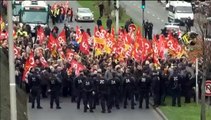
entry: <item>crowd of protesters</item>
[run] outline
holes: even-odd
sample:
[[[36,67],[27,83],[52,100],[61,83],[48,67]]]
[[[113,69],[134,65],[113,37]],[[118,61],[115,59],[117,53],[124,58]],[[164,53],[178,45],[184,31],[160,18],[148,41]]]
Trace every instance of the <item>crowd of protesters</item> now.
[[[174,58],[170,55],[164,60],[159,59],[160,66],[154,65],[153,59],[149,58],[148,60],[138,62],[131,58],[125,58],[124,60],[120,61],[116,58],[114,54],[104,54],[97,56],[90,55],[85,55],[80,51],[78,42],[77,41],[77,30],[73,28],[69,28],[66,24],[63,28],[65,32],[66,44],[61,45],[61,51],[53,50],[49,49],[48,44],[50,36],[57,38],[61,29],[56,26],[52,28],[48,27],[44,28],[44,42],[40,45],[40,37],[37,37],[37,33],[35,33],[35,37],[32,37],[30,25],[14,24],[14,42],[16,51],[15,52],[15,62],[16,82],[20,87],[25,88],[26,92],[29,93],[30,102],[32,102],[32,108],[35,108],[35,101],[37,101],[37,108],[42,109],[41,100],[50,97],[50,108],[53,108],[55,101],[57,109],[61,109],[59,97],[71,97],[71,101],[76,103],[76,108],[80,109],[81,100],[83,102],[84,112],[89,111],[93,113],[97,105],[101,105],[102,113],[106,112],[110,113],[113,108],[120,109],[121,107],[126,108],[130,105],[130,109],[135,109],[137,104],[139,109],[143,107],[143,100],[145,100],[145,108],[149,109],[149,98],[153,97],[153,106],[157,107],[160,105],[165,105],[165,99],[167,95],[172,95],[172,106],[176,106],[181,107],[181,96],[185,96],[185,103],[190,103],[192,98],[195,102],[195,76],[194,65],[185,58]],[[74,54],[71,59],[79,62],[84,65],[82,70],[77,70],[67,59],[63,59],[60,55],[62,53],[66,54],[68,50],[74,52]],[[1,45],[6,54],[8,45],[7,39],[1,39]],[[52,11],[52,19],[53,23],[65,19],[62,17],[57,18]],[[81,33],[87,32],[90,37],[92,37],[90,29],[85,30],[80,28]],[[27,63],[35,65],[30,67],[26,73]],[[70,9],[70,18],[67,19],[72,21],[72,10]],[[37,32],[40,26],[36,26],[36,32]],[[111,32],[110,24],[107,26]],[[90,51],[94,51],[91,46]],[[199,81],[201,81],[201,77],[199,77]]]

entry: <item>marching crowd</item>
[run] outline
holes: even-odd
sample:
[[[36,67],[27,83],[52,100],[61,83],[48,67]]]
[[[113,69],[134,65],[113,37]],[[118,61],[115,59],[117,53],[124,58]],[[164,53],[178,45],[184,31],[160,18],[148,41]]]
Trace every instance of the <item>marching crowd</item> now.
[[[136,61],[131,57],[118,60],[115,54],[111,54],[105,53],[95,56],[92,54],[83,54],[80,48],[80,44],[77,40],[78,38],[77,33],[78,29],[70,28],[65,25],[62,31],[64,39],[66,39],[66,43],[60,41],[59,28],[55,26],[54,28],[47,27],[42,29],[39,25],[36,28],[36,32],[34,36],[29,25],[18,24],[14,24],[15,62],[16,82],[20,87],[24,87],[29,94],[33,109],[35,106],[35,101],[37,109],[42,109],[41,100],[50,97],[50,108],[53,108],[55,103],[57,109],[61,109],[59,98],[62,96],[67,97],[71,96],[71,101],[76,103],[76,108],[81,109],[81,103],[83,100],[83,108],[84,112],[89,111],[93,113],[97,105],[101,105],[102,113],[106,112],[110,113],[113,108],[120,109],[121,107],[126,108],[130,105],[131,109],[134,109],[137,104],[139,109],[143,107],[143,101],[145,100],[144,108],[149,109],[149,101],[150,95],[153,99],[154,107],[158,107],[160,105],[165,105],[165,98],[168,94],[172,96],[172,106],[176,106],[181,107],[181,96],[185,96],[185,102],[190,103],[193,97],[195,101],[194,93],[195,85],[195,73],[193,64],[185,58],[174,58],[169,55],[165,60],[159,59],[160,66],[155,65],[152,58],[142,61]],[[1,45],[6,53],[7,51],[7,39],[1,39]],[[89,28],[86,30],[79,28],[81,33],[85,32],[90,37],[92,36]],[[58,40],[61,44],[54,43],[48,44],[53,40]],[[89,51],[94,51],[94,47],[90,47]],[[52,18],[53,24],[55,18]],[[91,42],[89,46],[93,46]],[[55,22],[59,22],[57,19]]]

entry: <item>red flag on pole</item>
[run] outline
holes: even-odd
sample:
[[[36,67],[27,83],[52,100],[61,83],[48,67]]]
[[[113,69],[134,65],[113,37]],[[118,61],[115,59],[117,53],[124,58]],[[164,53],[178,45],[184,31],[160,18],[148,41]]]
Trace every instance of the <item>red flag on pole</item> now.
[[[63,29],[61,33],[59,35],[57,39],[59,42],[59,43],[63,45],[66,44],[66,38],[65,29]]]
[[[82,37],[82,41],[81,41],[79,49],[80,49],[80,51],[86,55],[88,55],[90,51],[89,50],[88,36],[86,32],[84,32]]]
[[[29,57],[26,62],[24,67],[24,71],[23,75],[22,80],[25,81],[28,80],[25,78],[27,78],[29,71],[30,73],[31,68],[32,68],[36,66],[34,58],[34,54],[35,53],[31,52]],[[28,82],[29,81],[27,81],[27,82]]]

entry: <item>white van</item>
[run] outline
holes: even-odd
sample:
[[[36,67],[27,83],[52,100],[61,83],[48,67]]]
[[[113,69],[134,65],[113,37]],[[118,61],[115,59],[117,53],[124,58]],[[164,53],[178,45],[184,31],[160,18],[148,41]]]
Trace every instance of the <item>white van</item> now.
[[[176,21],[183,21],[183,23],[185,19],[186,20],[188,18],[190,18],[193,24],[194,17],[194,13],[193,12],[191,3],[190,3],[183,1],[170,1],[169,3],[169,7],[168,20],[169,22]]]

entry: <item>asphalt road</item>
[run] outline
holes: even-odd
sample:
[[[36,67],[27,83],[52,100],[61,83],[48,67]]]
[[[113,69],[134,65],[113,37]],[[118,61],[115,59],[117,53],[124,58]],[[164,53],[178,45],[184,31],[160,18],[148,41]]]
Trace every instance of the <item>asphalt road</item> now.
[[[55,25],[59,28],[60,28],[61,31],[64,26],[64,24],[65,24],[70,27],[76,28],[76,26],[82,27],[85,31],[87,28],[91,29],[91,31],[95,31],[94,30],[95,23],[93,22],[76,22],[74,19],[73,17],[73,22],[69,22],[59,23]],[[69,4],[73,9],[74,15],[75,13],[78,7],[79,9],[80,5],[81,4],[77,4],[79,3],[75,0],[71,0],[70,2],[69,0]],[[55,1],[47,0],[45,1],[49,1],[46,3],[49,3],[51,5],[57,2]],[[53,26],[51,21],[50,19],[50,24],[49,24],[51,28]],[[60,1],[57,3],[64,3],[67,1]]]
[[[76,104],[70,102],[70,98],[66,98],[61,100],[61,104],[62,110],[50,109],[49,104],[49,99],[43,99],[41,100],[41,104],[43,108],[42,110],[35,109],[31,109],[31,104],[28,104],[28,114],[29,120],[161,120],[160,116],[151,108],[147,110],[143,109],[140,109],[136,108],[135,110],[127,109],[122,109],[118,110],[114,109],[111,113],[102,114],[101,112],[101,108],[98,106],[94,113],[84,113],[82,109],[81,110],[77,110],[76,108]],[[75,22],[70,23],[66,23],[67,25],[71,27],[80,26],[85,29],[90,28],[92,32],[96,23],[80,23],[73,21]],[[69,3],[71,7],[72,7],[75,12],[80,5],[75,1],[70,1]],[[60,23],[56,25],[60,28],[60,31],[63,27],[65,23]],[[48,1],[49,5],[55,3],[55,1]],[[50,28],[54,25],[50,24]]]
[[[55,109],[50,109],[50,107],[49,100],[47,99],[41,100],[41,104],[43,108],[44,109],[32,109],[29,107],[28,110],[29,120],[162,120],[152,108],[148,109],[139,109],[136,105],[136,109],[132,110],[131,110],[129,106],[128,109],[119,108],[121,109],[119,110],[113,109],[111,113],[101,113],[101,108],[98,106],[96,110],[94,110],[94,113],[90,113],[90,112],[85,113],[84,114],[83,109],[78,110],[76,109],[76,105],[75,103],[71,103],[70,98],[66,98],[61,100],[61,105],[62,109],[58,110],[54,108]],[[30,103],[28,106],[31,106]],[[83,105],[80,107],[83,108]]]
[[[156,34],[161,33],[161,29],[163,29],[165,24],[166,22],[167,24],[168,11],[166,11],[164,5],[161,4],[156,1],[146,1],[146,3],[144,13],[144,19],[149,21],[153,23],[153,34]],[[138,25],[142,25],[142,21],[143,21],[142,17],[143,13],[141,6],[141,1],[120,1],[120,5],[124,7],[126,9],[126,13],[131,16],[131,18],[136,22],[140,24]]]

